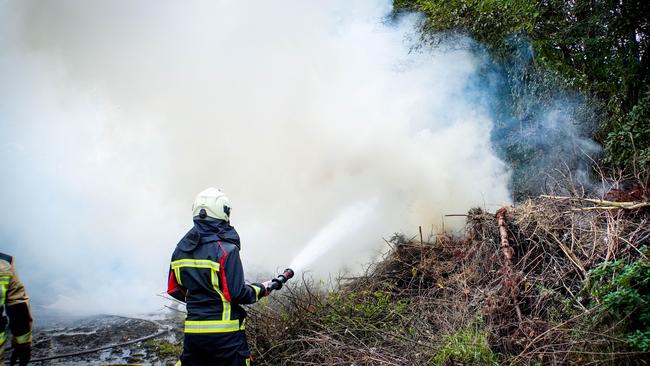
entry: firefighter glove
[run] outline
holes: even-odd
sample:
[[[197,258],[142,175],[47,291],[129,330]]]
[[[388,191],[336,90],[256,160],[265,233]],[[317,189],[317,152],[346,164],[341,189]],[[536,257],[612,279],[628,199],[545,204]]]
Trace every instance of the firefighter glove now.
[[[272,287],[271,287],[273,283],[272,280],[268,280],[270,281],[263,282],[262,285],[265,291],[265,294],[262,296],[268,296],[272,291]]]

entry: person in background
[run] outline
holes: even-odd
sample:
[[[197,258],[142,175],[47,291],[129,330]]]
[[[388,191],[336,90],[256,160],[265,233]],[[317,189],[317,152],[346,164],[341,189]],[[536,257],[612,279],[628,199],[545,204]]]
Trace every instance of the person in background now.
[[[31,357],[32,327],[32,320],[29,302],[29,298],[16,272],[13,258],[7,254],[0,253],[0,365],[4,365],[4,359],[3,357],[6,346],[7,336],[5,331],[8,323],[12,336],[12,352],[10,361],[12,366],[16,363],[21,366],[27,365]]]
[[[241,305],[254,303],[271,292],[270,286],[271,282],[246,284],[239,254],[241,248],[238,233],[230,224],[231,204],[225,194],[216,188],[208,188],[197,195],[192,208],[194,226],[179,242],[172,256],[168,280],[168,295],[186,303],[187,315],[184,327],[184,344],[180,363],[184,366],[209,365],[214,366],[241,366],[250,365],[251,359],[245,332],[245,324],[246,312]]]

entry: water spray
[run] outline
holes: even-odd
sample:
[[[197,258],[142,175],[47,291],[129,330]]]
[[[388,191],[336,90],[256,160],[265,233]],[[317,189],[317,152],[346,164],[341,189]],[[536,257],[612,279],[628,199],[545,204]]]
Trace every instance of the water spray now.
[[[360,227],[367,224],[369,218],[372,212],[376,210],[378,202],[377,197],[366,201],[360,201],[350,205],[341,210],[333,219],[319,230],[316,234],[302,249],[294,258],[289,266],[300,272],[316,261],[317,259],[326,254],[338,245],[344,242],[345,238],[358,231]]]

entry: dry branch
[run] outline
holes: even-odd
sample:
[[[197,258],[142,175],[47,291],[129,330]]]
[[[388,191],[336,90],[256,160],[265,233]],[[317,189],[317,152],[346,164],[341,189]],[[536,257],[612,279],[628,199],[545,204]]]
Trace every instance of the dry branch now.
[[[479,209],[471,209],[467,215],[466,234],[460,237],[438,234],[425,243],[422,236],[396,236],[386,241],[390,250],[384,257],[368,266],[364,273],[344,276],[335,284],[320,287],[304,277],[302,285],[288,284],[287,290],[269,298],[269,305],[250,308],[249,337],[259,365],[429,365],[447,337],[477,327],[487,333],[491,350],[518,364],[597,364],[616,365],[623,359],[628,364],[642,364],[643,355],[629,351],[624,340],[615,333],[613,326],[593,323],[595,305],[584,291],[589,279],[589,269],[606,260],[645,258],[639,248],[650,243],[649,210],[631,210],[644,207],[627,204],[608,206],[606,201],[560,196],[546,196],[500,210],[494,215]],[[603,209],[585,211],[585,203]],[[454,359],[447,364],[459,364]],[[336,288],[329,293],[325,288]]]
[[[618,208],[630,210],[646,207],[650,207],[650,202],[623,202],[611,201],[599,199],[593,199],[578,197],[559,196],[545,195],[540,195],[541,198],[544,198],[560,200],[566,200],[581,201],[593,203],[599,205],[599,206],[583,208],[574,208],[574,210],[583,210],[606,209],[616,209]]]

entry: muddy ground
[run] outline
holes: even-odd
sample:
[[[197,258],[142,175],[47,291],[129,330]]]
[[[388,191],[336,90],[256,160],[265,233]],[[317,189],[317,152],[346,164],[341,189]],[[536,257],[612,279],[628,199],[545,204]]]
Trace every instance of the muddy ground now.
[[[34,365],[93,365],[126,364],[173,365],[178,361],[182,347],[182,318],[174,314],[157,315],[140,318],[134,318],[106,315],[74,319],[58,319],[50,320],[45,324],[34,328],[32,360]],[[94,350],[100,348],[106,348],[89,353],[59,358],[55,357],[67,354]],[[154,338],[138,341],[137,340],[155,335]],[[9,359],[10,349],[5,355],[5,360]],[[116,345],[137,341],[126,345]]]

